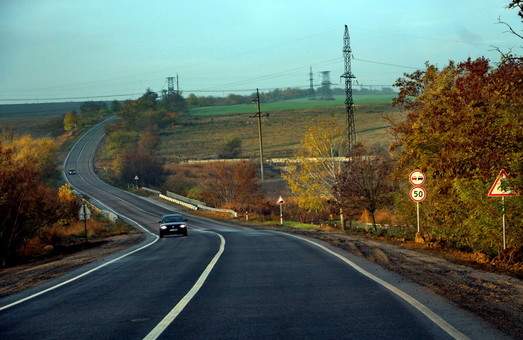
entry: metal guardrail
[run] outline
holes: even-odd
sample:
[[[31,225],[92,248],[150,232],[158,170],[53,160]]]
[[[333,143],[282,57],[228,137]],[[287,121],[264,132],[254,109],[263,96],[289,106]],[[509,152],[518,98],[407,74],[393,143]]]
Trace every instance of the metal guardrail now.
[[[226,213],[231,214],[234,218],[238,217],[238,213],[235,211],[231,209],[226,209],[214,208],[206,206],[199,206],[197,207],[203,210],[206,210],[215,212]]]
[[[161,194],[161,192],[157,190],[152,189],[147,187],[143,187],[143,185],[140,189],[159,195]]]
[[[198,210],[198,206],[170,197],[162,194],[159,194],[159,198],[166,200],[171,202],[185,207],[194,210]]]
[[[196,206],[206,206],[206,203],[204,202],[193,199],[180,195],[174,193],[169,191],[166,191],[166,196],[188,203],[192,204]]]
[[[107,210],[102,206],[98,206],[96,203],[96,200],[94,200],[95,203],[91,202],[90,199],[84,198],[82,198],[82,201],[86,203],[92,210],[104,216],[112,222],[116,222],[118,219],[118,215],[117,215],[111,211]],[[74,192],[76,196],[81,197],[82,197],[81,193],[73,189],[73,194]]]
[[[157,194],[159,198],[163,199],[176,204],[183,206],[192,210],[204,210],[223,213],[229,214],[235,218],[238,217],[238,213],[231,209],[225,209],[215,208],[207,206],[204,202],[188,198],[184,196],[173,193],[169,191],[166,192],[166,196],[157,190],[145,187],[141,187],[141,189],[149,192]]]

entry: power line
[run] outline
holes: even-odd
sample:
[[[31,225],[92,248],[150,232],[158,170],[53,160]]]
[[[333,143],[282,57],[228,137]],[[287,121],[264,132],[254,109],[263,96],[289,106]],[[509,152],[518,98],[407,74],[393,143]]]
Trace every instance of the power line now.
[[[125,97],[140,95],[144,94],[142,93],[128,93],[126,94],[121,94],[101,95],[87,96],[69,97],[65,97],[43,98],[6,98],[0,99],[0,101],[36,101],[40,100],[44,101],[51,100],[69,100],[84,99],[103,98],[120,97],[127,96]]]
[[[137,93],[115,94],[110,94],[87,96],[63,97],[34,98],[0,98],[0,102],[21,101],[39,101],[62,100],[94,99],[101,98],[111,98],[122,97],[141,96],[145,92],[135,92]],[[200,89],[189,89],[182,91],[186,93],[227,93],[248,92],[252,93],[256,92],[257,88],[230,88],[226,89],[214,89],[210,90]],[[310,87],[307,85],[295,85],[297,86],[287,85],[288,86],[269,87],[257,89],[261,91],[269,91],[277,89],[293,88],[294,89],[306,89]],[[394,84],[357,84],[358,87],[392,87]],[[152,91],[160,94],[161,94],[161,91]]]
[[[396,67],[403,68],[418,70],[420,68],[418,67],[408,66],[399,64],[391,63],[384,62],[366,59],[358,58],[353,57],[353,60],[355,60],[368,63],[376,64],[380,65]]]

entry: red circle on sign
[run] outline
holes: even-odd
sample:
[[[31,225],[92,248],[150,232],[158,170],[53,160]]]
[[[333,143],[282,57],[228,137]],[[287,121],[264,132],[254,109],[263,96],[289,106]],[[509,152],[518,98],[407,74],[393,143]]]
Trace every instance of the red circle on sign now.
[[[412,185],[417,186],[418,186],[422,185],[425,181],[426,178],[422,171],[418,169],[413,171],[412,171],[409,176],[409,181]]]
[[[409,197],[412,201],[417,203],[421,202],[425,200],[427,195],[426,193],[426,189],[424,187],[420,186],[414,186],[416,187],[412,187],[409,192]]]

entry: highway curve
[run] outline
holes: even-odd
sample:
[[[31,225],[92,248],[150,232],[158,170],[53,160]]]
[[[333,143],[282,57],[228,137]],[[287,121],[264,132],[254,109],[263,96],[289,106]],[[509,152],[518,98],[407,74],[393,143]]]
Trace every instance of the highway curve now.
[[[0,339],[136,339],[145,338],[208,339],[309,338],[313,339],[376,338],[420,339],[462,337],[462,333],[448,324],[436,324],[439,316],[429,317],[417,307],[356,270],[341,259],[310,243],[282,233],[256,230],[192,216],[188,219],[191,227],[189,237],[168,237],[161,239],[149,234],[139,250],[48,292],[9,307],[4,307],[30,294],[19,294],[0,301]],[[157,204],[104,183],[94,173],[92,163],[95,151],[104,134],[103,123],[93,128],[72,147],[64,169],[75,168],[79,173],[67,177],[76,189],[96,199],[126,219],[140,225],[156,234],[158,216],[176,209],[164,204]]]

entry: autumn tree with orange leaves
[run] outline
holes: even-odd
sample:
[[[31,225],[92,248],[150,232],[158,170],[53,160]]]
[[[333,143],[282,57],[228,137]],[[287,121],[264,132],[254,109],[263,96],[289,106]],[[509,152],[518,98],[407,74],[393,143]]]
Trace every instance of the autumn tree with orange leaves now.
[[[392,124],[396,140],[393,147],[398,163],[396,173],[397,180],[406,184],[408,172],[419,167],[427,174],[428,199],[422,204],[422,223],[426,234],[446,241],[459,248],[484,251],[493,254],[499,253],[501,242],[500,200],[486,198],[487,189],[502,167],[510,173],[510,184],[514,190],[522,192],[523,154],[523,62],[519,59],[503,59],[499,65],[492,65],[485,57],[458,63],[451,62],[441,70],[429,63],[423,71],[407,74],[396,82],[399,92],[394,104],[407,109],[407,120]],[[508,237],[510,246],[517,248],[523,246],[523,205],[520,197],[507,198]],[[413,221],[413,209],[407,198],[405,185],[403,192],[398,195],[398,208],[408,220]]]

